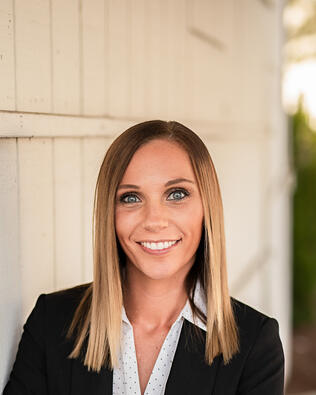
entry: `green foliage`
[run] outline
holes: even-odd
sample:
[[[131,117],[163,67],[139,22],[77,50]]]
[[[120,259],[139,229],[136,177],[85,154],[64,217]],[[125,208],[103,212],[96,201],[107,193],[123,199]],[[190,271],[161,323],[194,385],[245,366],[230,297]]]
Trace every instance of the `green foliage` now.
[[[301,108],[293,117],[293,149],[297,186],[294,194],[293,239],[293,314],[294,326],[316,322],[316,132],[310,129],[307,118]]]

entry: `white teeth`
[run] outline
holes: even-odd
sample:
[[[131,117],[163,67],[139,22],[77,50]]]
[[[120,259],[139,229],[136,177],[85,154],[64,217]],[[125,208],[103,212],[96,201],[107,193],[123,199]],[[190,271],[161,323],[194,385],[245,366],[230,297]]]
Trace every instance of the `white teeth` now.
[[[147,248],[154,250],[159,250],[168,248],[175,244],[178,241],[174,240],[176,241],[169,241],[154,243],[155,242],[148,243],[150,242],[141,242],[141,244]]]

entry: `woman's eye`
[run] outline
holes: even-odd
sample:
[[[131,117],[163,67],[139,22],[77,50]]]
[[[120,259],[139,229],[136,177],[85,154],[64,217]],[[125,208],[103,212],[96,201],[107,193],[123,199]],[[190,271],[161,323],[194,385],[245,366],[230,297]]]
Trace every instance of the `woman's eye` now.
[[[136,202],[140,201],[138,197],[136,195],[132,194],[126,194],[120,197],[120,202],[125,203],[138,203]]]
[[[181,200],[190,194],[186,191],[182,190],[176,190],[172,192],[169,195],[169,197],[172,196],[174,197],[171,199],[167,199],[170,200]]]
[[[178,189],[177,190],[173,190],[170,194],[169,192],[168,199],[166,200],[178,201],[182,200],[187,196],[190,194],[186,190]],[[119,199],[119,202],[125,204],[132,204],[136,203],[141,202],[141,201],[137,195],[133,193],[125,193],[127,194],[123,194]]]

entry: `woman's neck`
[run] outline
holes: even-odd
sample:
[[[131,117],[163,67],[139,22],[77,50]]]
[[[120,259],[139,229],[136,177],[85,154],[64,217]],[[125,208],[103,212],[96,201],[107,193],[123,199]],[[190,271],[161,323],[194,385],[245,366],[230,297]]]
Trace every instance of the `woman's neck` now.
[[[141,274],[127,268],[123,293],[124,299],[124,305],[127,316],[132,325],[140,326],[145,330],[150,331],[161,328],[169,328],[175,320],[186,303],[187,297],[185,286],[185,278],[181,276],[160,280],[151,279]]]

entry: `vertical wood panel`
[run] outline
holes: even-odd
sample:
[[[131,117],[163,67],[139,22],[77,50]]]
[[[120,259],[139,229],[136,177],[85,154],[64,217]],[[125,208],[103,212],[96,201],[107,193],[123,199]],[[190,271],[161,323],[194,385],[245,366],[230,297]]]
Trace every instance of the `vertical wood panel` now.
[[[186,16],[185,0],[175,0],[173,1],[161,2],[161,26],[160,35],[161,39],[160,48],[161,53],[160,60],[160,79],[161,91],[160,95],[161,107],[161,112],[166,119],[178,119],[188,114],[185,108],[188,82],[185,78],[186,64],[185,54]]]
[[[13,5],[12,0],[2,0],[0,3],[0,84],[1,88],[0,93],[0,110],[15,110],[15,71],[14,48],[14,22]]]
[[[190,77],[187,71],[187,63],[188,53],[186,31],[186,0],[177,0],[168,4],[170,8],[169,12],[171,20],[171,34],[173,38],[172,42],[172,46],[170,50],[171,57],[178,61],[172,63],[171,74],[171,78],[174,82],[170,96],[171,100],[170,107],[174,111],[168,116],[175,119],[187,118],[188,114],[187,97],[188,95],[187,88]]]
[[[244,272],[247,272],[247,265],[252,262],[265,247],[263,220],[262,213],[264,213],[264,195],[263,172],[262,163],[265,157],[265,152],[260,141],[243,140],[239,141],[224,141],[226,142],[207,141],[207,146],[212,156],[218,175],[221,190],[224,209],[225,233],[227,245],[227,260],[229,277],[234,278],[233,282],[240,279]]]
[[[146,38],[145,47],[146,71],[145,77],[146,113],[147,117],[160,118],[162,92],[160,76],[161,54],[161,39],[160,35],[162,27],[161,14],[161,3],[154,0],[148,0],[145,4],[145,20],[146,20],[144,33]]]
[[[184,111],[184,119],[193,119],[195,100],[195,88],[193,75],[194,69],[194,58],[195,54],[194,47],[194,42],[191,35],[189,30],[190,26],[192,10],[192,6],[189,0],[185,0],[185,24],[184,47],[184,82],[183,91]]]
[[[54,220],[52,164],[52,143],[50,139],[40,138],[36,139],[20,138],[18,141],[18,147],[19,153],[18,157],[20,180],[20,228],[22,289],[23,305],[23,317],[25,317],[30,311],[40,293],[45,292],[52,292],[54,289]]]
[[[15,0],[16,42],[16,51],[17,107],[18,111],[51,112],[51,77],[50,34],[49,0]]]
[[[107,113],[105,89],[107,72],[105,58],[105,46],[108,39],[107,34],[107,21],[106,17],[107,7],[104,0],[88,1],[86,0],[82,2],[83,40],[83,91],[84,95],[83,100],[83,113],[90,115],[99,115]]]
[[[93,206],[95,188],[98,174],[105,154],[112,140],[105,138],[95,138],[93,139],[83,139],[83,158],[82,162],[83,174],[83,212],[84,214],[83,223],[84,241],[83,239],[84,251],[84,272],[83,281],[86,282],[92,281],[93,277],[93,260],[92,237],[92,228]]]
[[[160,2],[160,11],[158,15],[152,15],[152,18],[158,18],[159,24],[159,31],[158,36],[160,37],[159,48],[159,60],[158,58],[159,66],[159,96],[161,117],[165,119],[169,119],[169,112],[173,118],[174,107],[171,107],[173,103],[172,94],[175,86],[175,82],[172,74],[173,66],[177,65],[180,72],[180,60],[176,58],[176,53],[171,53],[173,49],[173,41],[175,37],[170,33],[172,33],[177,22],[172,20],[170,2]]]
[[[269,95],[271,91],[271,71],[275,75],[277,75],[274,62],[276,37],[279,35],[276,32],[275,7],[264,7],[259,1],[243,0],[239,6],[235,5],[235,17],[236,23],[235,36],[237,37],[236,41],[235,49],[237,53],[235,64],[239,69],[239,78],[234,80],[235,86],[235,92],[241,93],[238,101],[235,93],[234,104],[238,109],[238,119],[243,122],[266,122],[267,118],[271,112],[271,99]]]
[[[53,70],[53,112],[67,114],[80,114],[80,106],[80,54],[79,13],[79,7],[78,0],[52,0],[51,10],[52,14],[52,38]],[[94,45],[91,41],[90,46]]]
[[[130,112],[130,103],[129,80],[130,76],[129,71],[130,64],[129,47],[130,49],[129,40],[129,6],[130,4],[128,0],[108,0],[108,14],[109,18],[108,23],[108,32],[109,36],[108,47],[108,55],[107,53],[109,72],[108,89],[109,93],[108,112],[110,115],[118,117],[119,116],[127,117]]]
[[[202,32],[206,33],[209,37],[219,41],[219,43],[226,47],[231,45],[232,39],[232,20],[233,16],[232,12],[233,8],[233,0],[211,0],[213,1],[205,0],[190,0],[193,6],[192,19],[191,17],[192,26]],[[216,45],[215,40],[213,45]]]
[[[245,274],[242,278],[238,279],[238,288],[234,282],[230,285],[230,290],[234,297],[249,304],[255,308],[259,308],[262,312],[264,306],[262,298],[263,290],[263,270],[265,267],[265,262],[261,261],[259,255],[257,262],[253,261],[245,263],[246,269]],[[241,280],[245,280],[242,283]],[[235,281],[237,280],[235,277]]]
[[[131,0],[131,10],[130,18],[131,22],[130,33],[130,51],[131,55],[130,66],[130,83],[131,89],[130,93],[131,97],[131,102],[130,106],[131,116],[136,117],[143,117],[147,116],[145,108],[146,108],[145,91],[146,83],[145,78],[148,60],[145,54],[145,43],[146,39],[145,22],[145,4],[146,0]]]
[[[82,248],[82,201],[81,168],[81,139],[54,139],[54,173],[55,213],[56,255],[55,274],[56,288],[61,289],[76,285],[82,282],[83,263]]]
[[[231,98],[235,80],[238,79],[238,69],[236,70],[232,57],[234,11],[231,0],[224,2],[218,0],[211,2],[204,0],[199,1],[192,1],[190,4],[188,18],[188,29],[191,43],[193,68],[191,77],[193,81],[193,115],[195,119],[200,119],[216,121],[224,119],[231,119],[233,104]]]
[[[1,300],[0,305],[0,348],[1,352],[0,365],[0,388],[2,389],[6,383],[7,378],[12,365],[17,346],[18,338],[22,324],[21,313],[21,281],[19,261],[19,221],[18,198],[18,181],[16,139],[0,139],[0,296]]]

